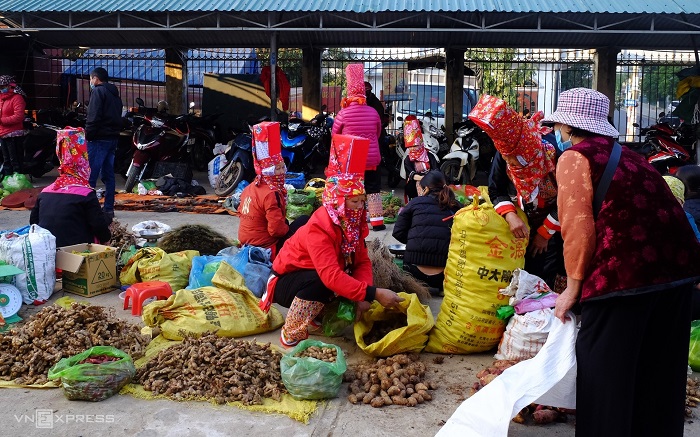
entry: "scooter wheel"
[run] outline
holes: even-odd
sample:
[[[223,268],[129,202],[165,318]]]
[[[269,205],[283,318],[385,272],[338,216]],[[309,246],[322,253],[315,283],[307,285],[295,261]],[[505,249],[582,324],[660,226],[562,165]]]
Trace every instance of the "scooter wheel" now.
[[[127,175],[127,179],[125,185],[125,191],[130,194],[132,190],[138,181],[136,181],[142,168],[132,165],[129,169]]]
[[[445,176],[446,181],[448,185],[457,184],[468,184],[469,166],[462,167],[460,159],[448,159],[442,163],[440,169]],[[461,177],[460,174],[460,168],[461,170]]]
[[[217,196],[223,197],[228,196],[233,193],[238,184],[243,180],[245,173],[242,163],[239,161],[232,161],[221,169],[217,183],[214,191]]]

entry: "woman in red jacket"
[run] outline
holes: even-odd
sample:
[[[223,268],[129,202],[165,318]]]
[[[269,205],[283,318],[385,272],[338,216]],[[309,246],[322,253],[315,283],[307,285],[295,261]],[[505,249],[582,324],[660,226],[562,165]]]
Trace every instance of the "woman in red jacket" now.
[[[371,224],[374,231],[386,229],[383,219],[383,210],[380,192],[381,188],[381,174],[378,166],[381,160],[379,142],[382,130],[381,120],[376,110],[367,104],[365,88],[363,64],[350,64],[346,67],[347,89],[347,97],[341,100],[341,109],[334,120],[332,131],[333,135],[339,134],[356,136],[370,140],[364,174],[364,181]]]
[[[375,299],[384,307],[393,307],[403,300],[392,290],[373,287],[372,267],[364,240],[368,234],[368,227],[366,222],[365,195],[362,177],[367,151],[368,141],[357,137],[338,135],[333,137],[329,166],[326,171],[327,181],[323,196],[323,207],[315,211],[306,225],[302,227],[285,243],[273,264],[273,274],[268,282],[268,288],[261,302],[261,307],[267,311],[273,302],[289,309],[280,337],[281,344],[286,347],[292,347],[308,336],[309,327],[319,327],[315,320],[326,304],[339,296],[358,302],[365,302],[360,311]]]
[[[16,84],[14,77],[7,75],[2,75],[0,78],[0,145],[2,149],[3,160],[2,175],[9,175],[15,172],[22,172],[23,151],[22,145],[26,132],[23,127],[24,113],[26,104],[25,99],[26,95],[22,89]]]
[[[286,218],[286,201],[287,191],[284,186],[286,169],[281,153],[280,126],[278,122],[264,122],[253,126],[253,140],[252,153],[254,161],[254,168],[257,175],[253,183],[247,186],[241,194],[241,201],[238,210],[240,219],[238,238],[241,243],[271,249],[271,259],[273,260],[286,239],[308,220],[309,216],[302,216],[298,218],[290,225]]]

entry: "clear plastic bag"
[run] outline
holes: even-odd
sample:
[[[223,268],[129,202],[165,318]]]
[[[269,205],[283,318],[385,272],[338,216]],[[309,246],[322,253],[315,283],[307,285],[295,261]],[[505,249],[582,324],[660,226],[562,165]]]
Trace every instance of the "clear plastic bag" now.
[[[348,368],[342,351],[339,346],[315,340],[303,340],[282,358],[280,364],[282,380],[285,386],[293,398],[299,400],[327,399],[336,397],[342,383],[343,375]],[[337,353],[335,362],[328,362],[309,357],[295,356],[311,346],[335,348]]]

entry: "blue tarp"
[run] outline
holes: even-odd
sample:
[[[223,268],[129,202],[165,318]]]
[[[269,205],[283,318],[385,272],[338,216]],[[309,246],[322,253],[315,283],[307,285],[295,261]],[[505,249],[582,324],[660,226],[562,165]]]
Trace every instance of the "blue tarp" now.
[[[87,77],[92,69],[103,66],[108,72],[111,79],[118,79],[151,82],[165,82],[165,50],[105,49],[88,49],[81,58],[74,61],[63,73],[67,75]],[[188,86],[202,86],[204,73],[229,74],[259,74],[261,68],[254,49],[248,48],[228,48],[224,49],[190,50],[186,53],[188,72]]]

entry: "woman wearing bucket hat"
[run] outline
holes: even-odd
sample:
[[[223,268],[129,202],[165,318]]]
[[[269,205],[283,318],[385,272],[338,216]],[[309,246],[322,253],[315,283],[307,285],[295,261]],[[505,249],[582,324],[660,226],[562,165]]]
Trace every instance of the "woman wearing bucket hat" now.
[[[26,93],[18,86],[14,77],[9,75],[2,75],[0,78],[0,146],[2,150],[3,161],[2,176],[9,175],[15,172],[22,173],[23,152],[22,143],[26,134],[23,126],[23,122],[25,115],[26,99]]]
[[[608,121],[609,99],[599,92],[584,88],[576,88],[561,93],[557,110],[543,121],[553,123],[563,141],[571,143],[557,163],[558,207],[564,242],[567,288],[556,300],[555,315],[567,324],[567,311],[578,301],[581,305],[581,327],[576,339],[577,375],[577,436],[683,436],[684,412],[692,285],[700,275],[700,247],[680,205],[661,176],[641,156],[615,142],[618,132]],[[663,368],[663,383],[653,384],[659,374]]]
[[[468,117],[491,137],[497,150],[493,160],[488,183],[490,196],[497,212],[507,222],[514,238],[530,238],[524,268],[527,272],[542,278],[553,290],[558,291],[565,289],[565,273],[563,255],[563,242],[561,237],[557,211],[557,189],[555,177],[555,164],[560,151],[554,147],[555,140],[549,129],[540,127],[539,123],[543,116],[541,110],[526,120],[503,100],[493,96],[483,95]],[[516,212],[516,203],[511,199],[516,199],[517,205],[526,213],[528,224],[524,222]]]
[[[335,135],[332,139],[329,164],[326,170],[326,184],[323,195],[323,206],[314,212],[306,225],[300,228],[283,246],[273,264],[273,273],[260,303],[262,310],[267,311],[273,302],[289,309],[280,334],[280,342],[285,347],[292,347],[309,336],[309,328],[314,329],[320,327],[316,320],[326,305],[339,296],[362,304],[361,309],[367,308],[370,302],[376,300],[384,307],[392,307],[404,300],[393,291],[373,286],[372,267],[364,240],[368,234],[363,177],[369,144],[367,139],[344,135]]]
[[[375,109],[367,105],[364,77],[364,67],[362,63],[350,64],[346,67],[347,95],[341,102],[341,109],[334,120],[332,130],[332,135],[341,134],[358,136],[369,140],[369,147],[364,178],[370,221],[373,231],[378,231],[386,229],[383,218],[383,207],[380,193],[381,187],[381,174],[378,168],[381,160],[379,142],[382,130],[381,118]]]

